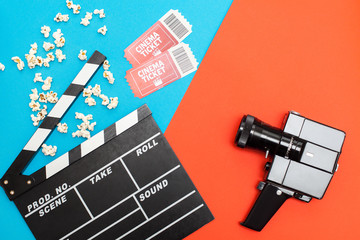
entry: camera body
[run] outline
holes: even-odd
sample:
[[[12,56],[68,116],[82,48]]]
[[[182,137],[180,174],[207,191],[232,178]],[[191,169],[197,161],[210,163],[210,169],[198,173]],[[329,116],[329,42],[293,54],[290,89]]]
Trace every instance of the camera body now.
[[[285,118],[283,129],[279,129],[271,126],[249,115],[244,116],[240,124],[235,141],[236,145],[242,148],[248,147],[252,147],[266,152],[266,159],[268,155],[273,156],[272,162],[268,162],[264,168],[269,171],[264,182],[260,182],[258,188],[261,192],[246,220],[241,224],[254,230],[261,231],[266,224],[286,200],[291,197],[307,202],[314,198],[321,199],[324,195],[332,178],[338,167],[338,160],[341,152],[345,137],[345,132],[306,118],[295,112],[290,111]]]

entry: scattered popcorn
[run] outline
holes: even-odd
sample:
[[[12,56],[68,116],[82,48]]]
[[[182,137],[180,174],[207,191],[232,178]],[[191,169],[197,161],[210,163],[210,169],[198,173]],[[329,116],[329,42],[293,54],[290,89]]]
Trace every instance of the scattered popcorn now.
[[[98,10],[99,9],[95,9],[94,12],[95,15],[98,15],[98,13],[100,18],[105,18],[105,16],[104,9]]]
[[[85,18],[82,18],[80,24],[85,25],[83,26],[88,26],[90,23],[89,19]]]
[[[114,80],[113,74],[109,71],[104,71],[103,73],[103,77],[107,79],[110,84],[113,84],[115,79]]]
[[[75,137],[81,137],[89,139],[91,136],[89,131],[85,130],[77,130],[76,132],[72,133],[72,136]]]
[[[85,16],[86,17],[81,19],[81,23],[79,23],[85,26],[88,26],[90,23],[89,19],[90,21],[92,18],[92,14],[93,13],[87,12]]]
[[[83,97],[91,97],[93,92],[92,91],[92,87],[90,86],[86,87],[88,88],[84,88],[83,93]]]
[[[93,106],[97,104],[96,103],[95,99],[91,97],[87,97],[85,100],[85,103],[89,105],[89,106]]]
[[[73,2],[68,0],[66,0],[67,5],[68,9],[72,9],[74,14],[78,14],[80,13],[79,9],[80,11],[81,7],[80,5],[73,4]]]
[[[94,122],[90,124],[86,123],[88,130],[93,131],[94,131],[94,127],[96,126],[96,122]]]
[[[44,50],[48,52],[49,51],[55,48],[55,45],[49,42],[45,42],[44,40],[43,46]]]
[[[61,29],[57,29],[57,31],[52,34],[54,35],[52,35],[54,39],[59,39],[63,36],[63,32],[62,34]]]
[[[62,38],[55,39],[54,43],[56,44],[56,47],[60,48],[64,46],[65,44],[65,38],[64,37],[60,37]]]
[[[80,119],[84,121],[88,121],[93,119],[93,115],[91,114],[89,114],[85,116],[85,115],[81,113],[75,112],[75,119]]]
[[[86,55],[87,51],[85,50],[80,50],[80,52],[78,56],[79,59],[83,61],[83,60],[87,60],[87,56]]]
[[[31,117],[34,126],[38,126],[40,121],[44,119],[47,114],[47,107],[45,104],[41,110],[40,109],[36,110],[41,112],[38,112],[36,116],[32,114]]]
[[[78,129],[81,131],[87,130],[92,131],[94,131],[94,128],[96,124],[96,122],[94,122],[90,124],[90,122],[88,121],[86,122],[84,122],[79,125],[77,125]]]
[[[94,128],[96,124],[96,122],[91,123],[88,121],[86,121],[84,122],[79,125],[77,125],[78,129],[81,130],[85,130],[94,131]]]
[[[30,55],[33,55],[37,53],[38,46],[36,42],[30,45],[31,47],[30,51],[29,52]]]
[[[50,89],[51,87],[52,77],[47,77],[44,81],[44,85],[42,87],[43,90],[45,91]]]
[[[34,82],[34,83],[39,82],[44,82],[44,80],[42,78],[42,73],[35,73]]]
[[[72,9],[73,2],[72,1],[66,0],[67,5],[68,9]]]
[[[50,27],[45,25],[42,27],[41,28],[41,33],[43,34],[45,38],[48,38],[51,31]]]
[[[67,133],[68,129],[68,127],[66,123],[61,124],[63,123],[58,123],[57,126],[57,130],[61,133]]]
[[[48,102],[53,103],[57,103],[58,101],[57,93],[52,91],[51,91],[47,93],[46,96]]]
[[[43,61],[44,62],[42,57],[41,56],[37,56],[36,58],[36,62],[35,65],[37,65],[41,67],[43,65]]]
[[[79,137],[90,138],[90,131],[93,131],[96,124],[96,122],[90,123],[89,119],[90,120],[94,119],[93,118],[91,114],[90,114],[86,116],[84,114],[76,112],[75,114],[75,118],[78,119],[82,119],[83,123],[82,124],[76,126],[80,129],[73,133],[72,134],[73,137]]]
[[[50,61],[54,61],[55,59],[55,55],[54,57],[53,52],[48,53],[46,56],[47,56],[46,60],[47,59]]]
[[[117,107],[118,103],[118,97],[113,97],[115,98],[110,97],[111,102],[107,106],[108,109],[113,109]]]
[[[55,145],[54,147],[50,145],[48,146],[45,144],[43,144],[42,147],[42,151],[46,157],[47,156],[49,155],[51,156],[55,156],[57,149],[57,148]]]
[[[31,69],[35,68],[35,67],[37,63],[36,56],[32,54],[25,54],[25,57],[28,63],[28,67]]]
[[[49,62],[51,61],[47,58],[43,59],[43,66],[46,67],[50,67]]]
[[[102,105],[106,105],[105,106],[109,104],[109,102],[110,102],[108,97],[106,95],[102,94],[99,96],[103,101],[102,100]]]
[[[105,35],[107,31],[107,29],[105,25],[104,26],[98,29],[98,33],[101,33],[99,34]]]
[[[83,120],[83,121],[84,122],[79,125],[77,125],[78,129],[81,130],[88,130],[93,131],[94,129],[95,124],[96,126],[96,122],[90,123],[91,122],[87,120]]]
[[[101,94],[101,86],[97,84],[94,87],[90,86],[89,86],[83,90],[83,97],[86,97],[85,102],[86,103],[90,106],[92,106],[96,105],[96,103],[95,99],[91,97],[93,95],[102,99],[102,105],[106,105],[105,106],[109,105],[108,108],[111,109],[116,108],[118,104],[118,99],[117,97],[113,98],[110,98],[111,100],[110,102],[109,97],[105,96],[107,95]],[[76,115],[76,118],[82,118],[85,116],[81,115]]]
[[[31,89],[32,93],[32,94],[29,95],[30,99],[34,101],[38,100],[39,98],[38,91],[35,87],[35,89]]]
[[[13,60],[16,64],[17,62],[17,66],[18,70],[21,70],[19,71],[23,70],[24,66],[24,62],[17,56],[13,57],[10,59]]]
[[[90,12],[86,12],[85,18],[89,20],[93,19],[92,18],[92,13]]]
[[[39,118],[40,116],[40,120],[42,120],[46,117],[47,113],[47,107],[45,104],[43,107],[37,115],[38,115]]]
[[[64,15],[60,13],[59,13],[55,16],[54,21],[59,22],[68,22],[69,18],[69,15],[65,14]]]
[[[33,101],[35,100],[31,100],[30,104],[29,102],[29,107],[31,108],[33,112],[40,111],[40,103],[38,102]]]
[[[66,60],[66,55],[62,53],[63,52],[59,49],[57,49],[55,53],[56,57],[58,60],[58,62],[62,62],[65,58]]]
[[[81,7],[79,4],[77,5],[74,4],[72,8],[73,9],[73,13],[75,14],[79,14],[80,13],[79,9],[80,11]]]
[[[100,93],[101,95],[101,90],[100,85],[96,84],[92,89],[92,94],[95,96],[99,97]]]
[[[103,67],[105,71],[108,71],[111,65],[110,65],[108,60],[105,60],[103,64]]]
[[[5,70],[5,66],[1,63],[0,64],[0,70],[3,71]]]
[[[36,116],[33,114],[31,114],[31,120],[33,121],[33,125],[36,126],[38,126],[40,119]]]
[[[39,96],[39,102],[47,103],[47,98],[46,94],[42,93],[40,93]]]

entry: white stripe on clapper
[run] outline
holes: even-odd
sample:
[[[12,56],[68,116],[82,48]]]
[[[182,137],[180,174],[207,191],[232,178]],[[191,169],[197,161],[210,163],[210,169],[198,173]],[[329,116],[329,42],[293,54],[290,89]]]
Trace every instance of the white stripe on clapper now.
[[[138,110],[135,110],[126,116],[115,123],[116,129],[116,135],[118,135],[137,123],[138,123]]]
[[[72,103],[75,99],[76,98],[75,96],[63,95],[59,100],[57,103],[50,112],[48,116],[50,117],[61,118]]]
[[[45,166],[46,178],[47,179],[68,166],[69,166],[69,152],[67,152],[55,160],[51,162]]]
[[[72,83],[73,84],[83,85],[84,86],[97,69],[99,66],[100,65],[90,63],[86,63],[84,66],[75,78]]]
[[[101,131],[92,137],[88,140],[82,143],[81,146],[81,157],[82,157],[86,155],[104,144],[104,131]]]
[[[36,151],[38,150],[40,146],[44,141],[51,131],[51,129],[38,128],[34,134],[30,139],[29,141],[23,149],[23,150]]]

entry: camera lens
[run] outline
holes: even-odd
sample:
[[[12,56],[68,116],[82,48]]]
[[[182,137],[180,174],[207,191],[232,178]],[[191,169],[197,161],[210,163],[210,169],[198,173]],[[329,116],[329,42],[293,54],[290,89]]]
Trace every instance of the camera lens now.
[[[289,134],[283,132],[281,129],[273,127],[250,115],[245,115],[242,119],[237,133],[235,139],[235,144],[241,148],[245,148],[246,146],[261,150],[262,151],[269,152],[269,154],[276,154],[283,157],[288,158],[295,160],[300,160],[301,152],[305,143],[300,139],[296,137]]]
[[[247,144],[253,124],[255,120],[254,116],[248,115],[242,118],[237,134],[236,133],[235,143],[238,146],[244,149]]]

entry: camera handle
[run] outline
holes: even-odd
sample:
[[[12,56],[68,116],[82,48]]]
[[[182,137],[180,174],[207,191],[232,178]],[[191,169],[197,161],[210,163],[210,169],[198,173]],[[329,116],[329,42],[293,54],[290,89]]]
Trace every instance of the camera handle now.
[[[240,224],[244,226],[257,231],[261,231],[267,223],[277,211],[288,198],[293,197],[290,195],[285,193],[279,188],[272,184],[268,182],[261,182],[258,187],[261,192],[256,201],[254,205],[248,215],[245,221]]]

